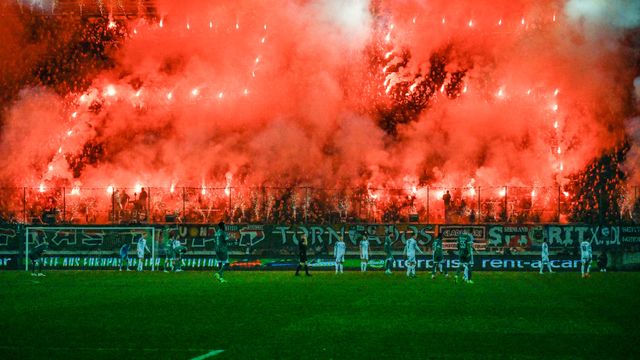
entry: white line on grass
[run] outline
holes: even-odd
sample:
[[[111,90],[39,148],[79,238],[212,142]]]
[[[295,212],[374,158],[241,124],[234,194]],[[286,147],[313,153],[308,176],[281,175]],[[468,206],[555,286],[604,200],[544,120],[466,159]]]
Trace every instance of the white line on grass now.
[[[205,354],[201,355],[197,357],[192,358],[191,360],[203,360],[217,355],[223,352],[225,350],[213,350]]]

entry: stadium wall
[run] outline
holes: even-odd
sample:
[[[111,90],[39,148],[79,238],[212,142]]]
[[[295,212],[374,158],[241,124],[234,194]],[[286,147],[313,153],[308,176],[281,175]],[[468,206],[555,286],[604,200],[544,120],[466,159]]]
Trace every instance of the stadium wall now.
[[[407,230],[416,233],[419,245],[427,254],[419,259],[419,268],[429,268],[431,245],[436,234],[441,233],[444,240],[443,247],[449,253],[448,260],[454,269],[457,265],[454,254],[456,236],[463,231],[473,232],[477,254],[474,267],[478,270],[505,271],[538,270],[540,246],[545,238],[549,241],[553,266],[560,271],[577,269],[579,243],[585,239],[592,242],[595,257],[604,251],[608,256],[610,269],[625,270],[640,269],[640,226],[568,224],[535,224],[513,225],[489,224],[465,225],[401,224],[282,225],[274,224],[229,224],[229,235],[237,241],[231,248],[232,268],[275,270],[295,267],[299,234],[306,233],[309,239],[309,256],[312,267],[332,269],[333,245],[340,235],[344,236],[347,246],[346,268],[359,269],[359,251],[356,236],[365,235],[370,243],[371,267],[375,268],[383,260],[383,242],[388,233],[395,233],[398,240],[393,245],[396,255],[395,267],[404,268],[404,262],[401,256]],[[26,240],[31,248],[45,240],[50,244],[44,260],[46,268],[63,269],[116,269],[119,265],[118,249],[126,242],[133,244],[142,227],[156,228],[155,258],[146,260],[149,268],[153,261],[156,269],[161,268],[164,260],[163,241],[174,234],[188,250],[183,258],[184,269],[205,270],[215,267],[215,225],[189,224],[131,226],[130,228],[82,227],[30,228],[28,239],[25,225],[0,224],[0,270],[24,269]],[[135,265],[135,246],[131,247],[129,261]]]

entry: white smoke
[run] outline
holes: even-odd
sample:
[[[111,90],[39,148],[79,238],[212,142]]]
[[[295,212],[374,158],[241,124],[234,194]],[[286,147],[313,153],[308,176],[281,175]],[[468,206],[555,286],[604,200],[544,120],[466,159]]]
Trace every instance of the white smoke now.
[[[640,1],[636,0],[571,0],[566,3],[565,10],[570,19],[575,22],[582,21],[595,25],[603,25],[612,26],[618,28],[632,28],[640,25]]]

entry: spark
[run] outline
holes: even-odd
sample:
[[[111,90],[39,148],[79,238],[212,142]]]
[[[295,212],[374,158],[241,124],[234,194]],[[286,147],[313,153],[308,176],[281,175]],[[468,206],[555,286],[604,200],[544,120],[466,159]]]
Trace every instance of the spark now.
[[[248,95],[249,92],[247,88],[246,87],[243,91],[244,96],[245,95]]]
[[[68,136],[71,136],[73,134],[73,130],[68,130],[67,133]]]
[[[502,24],[502,19],[499,19],[498,24],[500,27]]]
[[[559,111],[558,110],[558,106],[559,105],[556,104],[552,105],[552,110],[555,112]]]
[[[206,195],[206,188],[203,183],[203,186],[201,190],[201,194],[204,195]]]
[[[446,23],[445,17],[442,17],[442,21],[441,21],[443,25]]]
[[[417,193],[417,187],[414,185],[411,190],[414,195]]]
[[[117,25],[115,21],[111,20],[110,19],[107,27],[110,29],[112,29],[116,27]]]
[[[532,91],[533,90],[529,89],[527,91],[527,95],[530,95]]]
[[[557,129],[559,125],[558,121],[556,120],[554,123],[554,128]]]
[[[382,71],[382,73],[386,73],[387,69],[388,69],[388,65],[384,67]]]
[[[173,96],[172,92],[168,92],[166,96],[168,100],[171,100]]]
[[[525,21],[524,16],[521,20],[521,24],[524,25],[525,25]]]
[[[261,43],[264,44],[266,40],[266,37],[262,37],[261,39]]]
[[[267,24],[264,24],[263,28],[266,32],[267,28]]]
[[[554,91],[554,96],[557,96],[559,94],[559,90],[557,87]]]
[[[535,189],[531,191],[531,196],[532,198],[536,197],[536,193]]]
[[[72,189],[70,194],[74,196],[76,196],[80,195],[80,188],[78,186],[74,186]]]
[[[40,183],[38,190],[41,193],[45,192],[46,189],[43,183]]]
[[[62,147],[59,147],[58,152],[60,155],[62,152]]]
[[[415,83],[411,85],[409,89],[411,93],[412,92],[415,90],[415,89],[417,85],[417,83]]]
[[[186,27],[187,30],[190,30],[190,26],[189,22],[187,22]]]
[[[252,77],[255,78],[256,76],[256,75],[255,71],[252,71]]]
[[[134,28],[133,33],[137,35],[137,29]]]
[[[114,186],[110,185],[106,188],[107,193],[109,194],[113,194],[114,192]]]
[[[194,96],[195,97],[199,95],[200,91],[198,88],[194,88],[194,90],[193,88],[191,92],[192,96]]]
[[[224,93],[223,92],[219,92],[218,97],[220,99],[222,99],[224,95]]]
[[[568,193],[570,192],[564,191],[563,190],[563,194],[565,197],[569,197],[570,194]]]
[[[209,28],[212,29],[213,27],[213,23],[211,20],[209,23]]]
[[[391,34],[389,31],[385,37],[385,42],[388,42],[386,43],[390,42],[391,38]]]
[[[134,187],[135,194],[136,193],[140,193],[142,189],[143,186],[139,183],[137,183]]]
[[[463,93],[467,93],[468,89],[467,85],[465,84],[462,91]]]
[[[72,118],[76,118],[77,116],[77,112],[73,112],[71,115]]]
[[[499,194],[501,197],[505,197],[506,195],[506,188],[502,188],[499,192]]]
[[[413,17],[412,22],[414,24],[416,24],[416,17]]]
[[[140,89],[136,91],[135,96],[135,97],[139,97],[141,95],[142,91],[142,89]]]
[[[469,27],[473,27],[473,20],[469,20],[468,25]]]
[[[384,59],[388,59],[393,53],[393,51],[390,51],[386,53],[384,57],[386,58]]]
[[[236,30],[239,30],[239,26],[240,27],[238,22],[236,22],[235,26]]]
[[[562,171],[564,170],[564,166],[562,162],[561,162],[559,166],[559,170]]]
[[[562,152],[561,148],[559,146],[557,149],[557,154],[561,154]]]
[[[51,171],[49,172],[53,171],[54,168],[53,165],[49,165],[48,167],[48,171]]]
[[[175,184],[172,183],[170,186],[170,192],[173,193],[175,192]]]
[[[476,191],[474,187],[471,187],[469,190],[469,194],[471,197],[475,197],[476,193]]]
[[[116,91],[115,87],[112,85],[108,85],[105,91],[105,93],[107,96],[111,96],[111,97],[115,96],[117,92]]]
[[[444,93],[445,88],[445,84],[443,83],[440,88],[440,92],[443,93]]]
[[[500,88],[496,94],[496,96],[501,98],[504,97],[504,89],[502,88]]]
[[[556,16],[557,15],[553,14],[552,21],[555,22],[556,20]]]
[[[163,20],[164,20],[162,17],[159,23],[159,27],[162,28],[163,28]]]
[[[80,96],[79,101],[82,103],[84,103],[88,101],[88,96],[85,94],[84,94]]]
[[[256,57],[255,62],[257,65],[260,61],[260,57],[258,57],[260,56]]]

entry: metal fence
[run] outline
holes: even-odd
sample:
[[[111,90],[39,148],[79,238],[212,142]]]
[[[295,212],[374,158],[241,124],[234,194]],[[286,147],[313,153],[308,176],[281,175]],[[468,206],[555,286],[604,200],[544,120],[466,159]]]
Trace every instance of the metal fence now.
[[[265,187],[185,187],[165,188],[155,187],[133,188],[0,188],[0,219],[7,223],[44,224],[118,224],[141,223],[215,223],[221,221],[240,223],[306,223],[327,224],[345,222],[387,223],[392,222],[459,223],[523,223],[562,222],[581,220],[568,218],[576,201],[560,187],[511,187],[507,186],[464,188],[448,188],[430,187],[403,189],[378,189],[364,188],[322,189],[310,187]],[[630,186],[620,197],[618,220],[623,223],[639,223],[640,214],[639,186]]]

